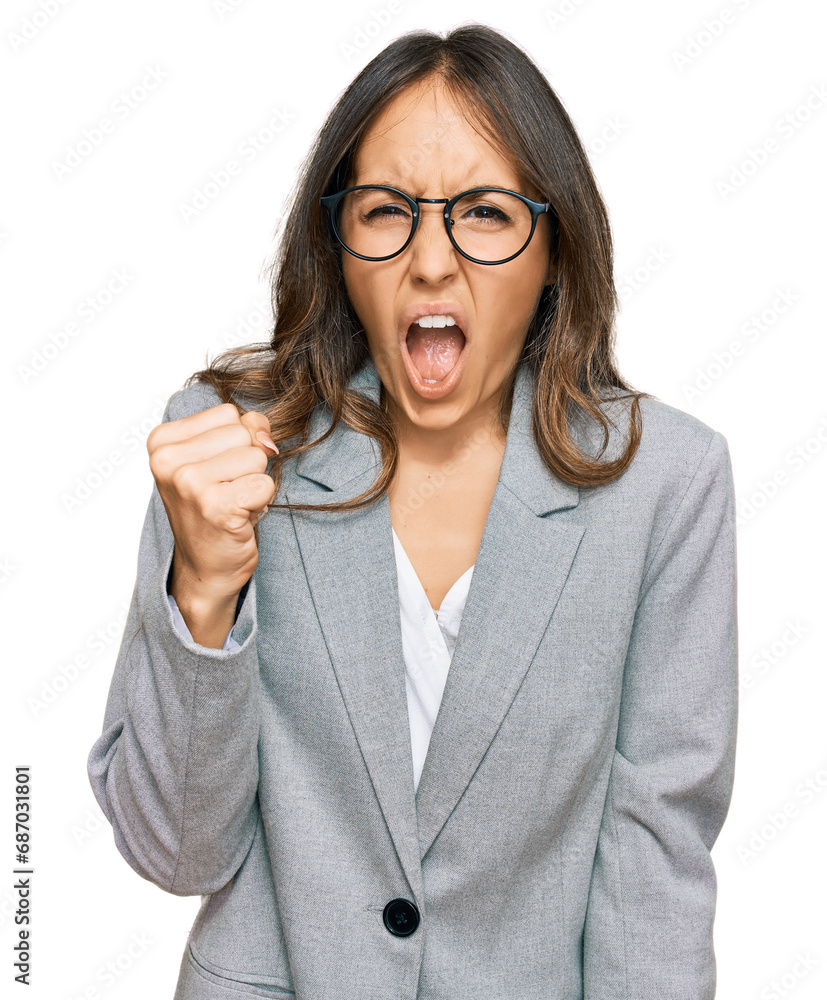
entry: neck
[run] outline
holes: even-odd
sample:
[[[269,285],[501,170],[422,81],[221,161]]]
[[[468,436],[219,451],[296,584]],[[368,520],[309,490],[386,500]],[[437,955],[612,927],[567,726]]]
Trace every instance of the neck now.
[[[472,468],[476,466],[487,466],[493,461],[500,462],[504,453],[507,433],[499,421],[498,411],[501,394],[497,393],[483,406],[465,415],[458,421],[446,427],[427,428],[413,423],[403,411],[388,397],[387,401],[388,411],[395,425],[401,458],[408,462],[430,467],[439,466]]]

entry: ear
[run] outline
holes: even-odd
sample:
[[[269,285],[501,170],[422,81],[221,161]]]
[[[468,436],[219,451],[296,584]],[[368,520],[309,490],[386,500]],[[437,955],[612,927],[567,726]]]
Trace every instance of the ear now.
[[[549,287],[550,285],[554,284],[557,278],[558,268],[556,260],[553,255],[550,258],[549,265],[546,276],[545,287]]]

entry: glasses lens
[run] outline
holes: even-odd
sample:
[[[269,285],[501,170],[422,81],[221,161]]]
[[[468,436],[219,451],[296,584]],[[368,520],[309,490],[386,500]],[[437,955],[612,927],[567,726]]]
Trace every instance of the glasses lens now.
[[[477,260],[497,262],[511,257],[523,249],[531,233],[531,209],[513,194],[484,190],[465,195],[457,202],[451,215],[451,232],[461,250]],[[348,249],[365,257],[387,257],[400,251],[410,237],[413,220],[410,206],[402,197],[384,188],[366,187],[349,192],[339,199],[334,220],[339,237]]]
[[[508,258],[522,250],[529,238],[532,224],[532,216],[529,207],[513,194],[487,190],[474,192],[463,197],[454,206],[451,217],[453,237],[462,251],[472,257],[484,261],[500,261]]]
[[[367,257],[384,257],[398,252],[404,245],[410,234],[413,222],[410,206],[402,197],[386,189],[370,187],[347,192],[339,201],[334,221],[339,236],[349,250]]]

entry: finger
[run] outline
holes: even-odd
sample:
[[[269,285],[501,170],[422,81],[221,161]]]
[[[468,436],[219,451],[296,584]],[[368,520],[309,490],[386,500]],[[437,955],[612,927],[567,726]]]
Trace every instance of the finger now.
[[[220,483],[216,488],[221,506],[228,511],[246,516],[255,515],[262,511],[275,497],[275,485],[271,477],[265,474],[248,474],[230,482]]]
[[[176,487],[182,492],[196,495],[217,484],[230,484],[249,475],[261,475],[272,484],[270,477],[265,475],[267,460],[263,449],[250,448],[248,435],[246,443],[208,457],[200,461],[188,461],[174,472]],[[259,509],[267,499],[266,495],[258,503]]]
[[[265,415],[257,411],[251,410],[241,416],[241,422],[250,432],[252,443],[263,450],[268,457],[280,451],[272,439],[270,423]]]
[[[173,421],[164,422],[153,428],[147,439],[147,447],[150,452],[163,444],[176,443],[217,427],[241,423],[238,407],[231,403],[222,403]]]
[[[154,474],[171,474],[175,470],[186,465],[199,465],[229,452],[246,454],[248,461],[255,458],[264,449],[251,449],[249,431],[239,422],[219,425],[186,439],[157,446],[150,450],[150,464]],[[244,467],[233,464],[234,473],[230,478],[248,472],[257,470],[260,464],[258,460]],[[209,466],[208,471],[212,472],[215,466]],[[219,479],[228,478],[219,475]]]

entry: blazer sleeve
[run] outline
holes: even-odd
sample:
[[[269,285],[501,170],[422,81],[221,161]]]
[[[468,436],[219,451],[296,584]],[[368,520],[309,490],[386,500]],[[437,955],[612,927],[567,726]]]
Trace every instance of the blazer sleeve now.
[[[584,1000],[714,1000],[716,981],[713,929],[717,879],[710,852],[728,812],[733,787],[737,720],[737,633],[735,507],[732,471],[726,438],[715,431],[644,574],[624,670],[617,739],[596,850],[583,937]]]
[[[233,629],[235,648],[226,651],[204,647],[176,630],[166,588],[174,550],[174,537],[155,482],[140,537],[137,577],[109,691],[102,732],[88,755],[87,770],[94,795],[113,828],[116,847],[136,872],[176,896],[210,894],[225,885],[238,870],[252,843],[258,820],[258,743],[260,715],[255,573],[249,581]],[[169,398],[162,422],[198,411],[181,405],[183,389]]]

